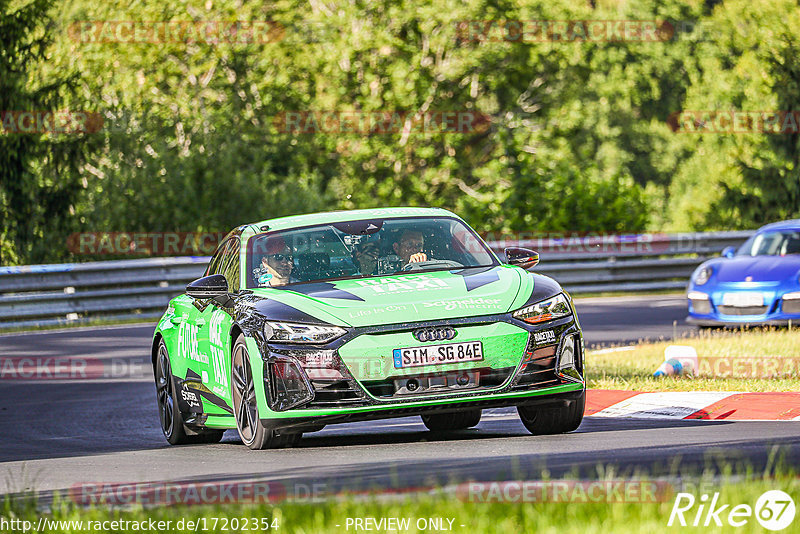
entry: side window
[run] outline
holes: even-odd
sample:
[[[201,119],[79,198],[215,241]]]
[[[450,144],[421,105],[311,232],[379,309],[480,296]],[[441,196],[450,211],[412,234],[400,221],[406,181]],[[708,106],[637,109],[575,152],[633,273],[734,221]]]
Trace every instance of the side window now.
[[[220,244],[210,262],[204,275],[204,276],[208,276],[212,274],[220,273],[219,267],[226,255],[226,251],[230,245],[231,240],[227,240]]]
[[[240,242],[238,238],[230,239],[229,244],[225,251],[224,259],[219,272],[225,276],[228,282],[229,292],[235,292],[239,291],[240,285]]]

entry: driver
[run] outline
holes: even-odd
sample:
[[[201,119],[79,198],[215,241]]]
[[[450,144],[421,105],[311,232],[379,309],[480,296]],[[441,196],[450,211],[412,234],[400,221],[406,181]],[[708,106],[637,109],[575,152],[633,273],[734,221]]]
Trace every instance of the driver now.
[[[261,264],[253,270],[254,277],[259,287],[276,286],[281,286],[290,282],[290,277],[293,267],[293,256],[290,248],[281,237],[267,238],[265,249],[266,253],[262,258]]]
[[[393,249],[398,256],[402,259],[403,265],[411,263],[423,262],[427,260],[427,255],[422,251],[424,246],[424,237],[422,232],[414,230],[404,230],[393,245]]]

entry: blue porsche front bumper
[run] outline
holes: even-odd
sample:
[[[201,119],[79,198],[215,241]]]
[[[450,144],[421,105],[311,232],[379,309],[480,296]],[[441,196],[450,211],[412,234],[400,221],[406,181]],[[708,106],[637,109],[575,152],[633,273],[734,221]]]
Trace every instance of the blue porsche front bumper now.
[[[795,323],[800,322],[800,287],[789,287],[779,282],[726,282],[714,284],[710,287],[691,284],[687,293],[689,315],[686,319],[688,323],[704,326],[749,325],[786,325],[791,321]]]

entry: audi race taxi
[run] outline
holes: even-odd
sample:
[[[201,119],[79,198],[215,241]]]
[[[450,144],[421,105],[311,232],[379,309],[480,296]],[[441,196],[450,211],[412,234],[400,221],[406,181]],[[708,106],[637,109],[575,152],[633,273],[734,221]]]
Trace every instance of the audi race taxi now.
[[[226,236],[209,263],[204,276],[188,285],[185,293],[171,300],[153,335],[152,356],[161,426],[166,439],[173,444],[219,441],[225,429],[236,429],[244,444],[253,450],[293,445],[303,433],[317,431],[330,424],[418,415],[430,431],[452,431],[477,426],[484,408],[516,406],[522,422],[532,434],[564,433],[577,429],[583,417],[585,398],[583,337],[571,298],[553,279],[527,271],[539,261],[536,252],[518,248],[506,248],[504,264],[463,220],[446,210],[425,208],[392,208],[300,215],[240,226]]]

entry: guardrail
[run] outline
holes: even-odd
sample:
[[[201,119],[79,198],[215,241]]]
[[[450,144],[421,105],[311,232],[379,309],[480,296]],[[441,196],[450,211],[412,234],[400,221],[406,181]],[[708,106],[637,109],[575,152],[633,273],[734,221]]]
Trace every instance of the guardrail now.
[[[0,330],[53,325],[82,323],[99,319],[119,320],[132,319],[150,320],[160,316],[170,298],[183,292],[186,284],[202,275],[209,257],[176,257],[68,264],[0,267]],[[568,291],[583,293],[623,291],[684,289],[695,267],[727,246],[741,244],[753,231],[681,234],[640,234],[609,236],[558,237],[554,236],[516,241],[493,241],[488,244],[499,253],[507,246],[521,246],[540,251],[541,262],[534,271],[556,278]]]

